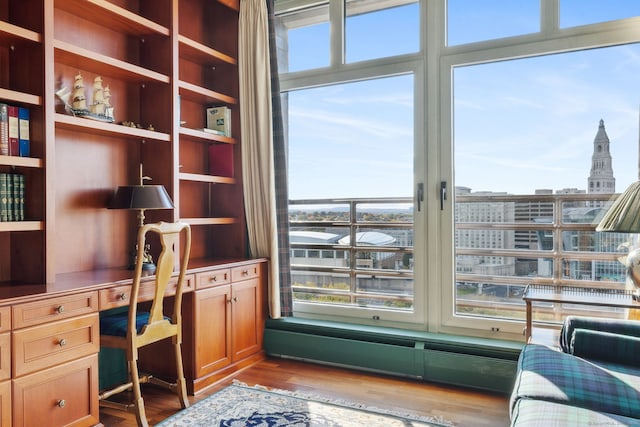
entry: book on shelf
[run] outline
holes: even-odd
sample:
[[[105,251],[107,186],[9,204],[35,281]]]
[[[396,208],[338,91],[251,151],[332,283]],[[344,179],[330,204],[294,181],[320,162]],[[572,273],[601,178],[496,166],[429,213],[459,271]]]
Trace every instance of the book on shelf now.
[[[8,105],[4,103],[0,103],[0,155],[9,155],[9,150],[8,127]]]
[[[24,174],[13,174],[13,186],[14,208],[14,221],[24,221],[24,200],[25,178]]]
[[[20,221],[24,221],[24,212],[25,176],[22,174],[8,173],[0,173],[0,222]]]
[[[212,107],[206,109],[206,122],[207,124],[206,129],[222,132],[223,136],[231,137],[231,108],[224,106],[218,107]]]
[[[233,152],[234,146],[231,144],[226,144],[213,144],[209,146],[209,173],[214,176],[229,177],[234,177],[234,163]]]
[[[30,114],[28,108],[20,107],[18,111],[19,127],[19,155],[23,157],[30,157]]]
[[[0,221],[3,222],[9,221],[8,212],[8,193],[9,189],[8,180],[8,173],[0,173]]]
[[[212,129],[206,128],[204,128],[203,131],[207,133],[213,134],[215,135],[226,136],[224,132],[219,130]]]
[[[17,106],[9,105],[8,108],[9,138],[9,156],[19,156],[19,127],[18,108]]]

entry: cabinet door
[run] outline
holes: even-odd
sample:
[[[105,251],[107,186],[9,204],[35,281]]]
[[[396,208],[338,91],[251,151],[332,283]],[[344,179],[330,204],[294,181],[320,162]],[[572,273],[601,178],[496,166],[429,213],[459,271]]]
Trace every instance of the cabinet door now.
[[[0,383],[0,427],[12,427],[11,396],[11,381],[5,381]]]
[[[262,335],[263,331],[262,324],[262,316],[259,280],[257,278],[233,284],[232,293],[232,315],[231,330],[233,355],[232,360],[236,361],[256,353],[260,351],[262,347]]]
[[[195,377],[201,377],[223,368],[231,363],[231,342],[229,334],[231,315],[231,291],[230,286],[226,285],[197,291],[195,297],[195,317],[193,326],[194,330],[195,352]]]
[[[13,422],[14,427],[47,425],[56,426],[93,426],[99,422],[98,398],[98,367],[97,354],[88,357],[64,364],[13,380]]]

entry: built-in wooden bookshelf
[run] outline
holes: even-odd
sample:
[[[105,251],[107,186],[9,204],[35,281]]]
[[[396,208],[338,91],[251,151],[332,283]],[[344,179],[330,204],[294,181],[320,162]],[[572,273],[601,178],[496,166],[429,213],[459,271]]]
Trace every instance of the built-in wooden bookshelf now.
[[[50,0],[0,0],[0,101],[29,108],[31,115],[31,157],[0,156],[0,172],[16,171],[26,176],[25,221],[0,222],[0,282],[7,285],[54,283],[60,275],[128,265],[137,225],[136,212],[106,209],[117,186],[137,184],[140,162],[152,183],[165,185],[174,202],[175,210],[147,211],[147,220],[186,221],[193,226],[192,259],[242,258],[247,254],[241,178],[237,56],[238,0]],[[82,74],[89,103],[93,79],[99,76],[109,86],[115,113],[114,124],[69,115],[55,93],[63,87],[71,88],[77,73]],[[207,107],[223,105],[232,108],[233,138],[204,132]],[[212,143],[233,145],[234,176],[217,176],[210,173],[207,154]],[[133,122],[139,127],[122,126],[122,121]]]

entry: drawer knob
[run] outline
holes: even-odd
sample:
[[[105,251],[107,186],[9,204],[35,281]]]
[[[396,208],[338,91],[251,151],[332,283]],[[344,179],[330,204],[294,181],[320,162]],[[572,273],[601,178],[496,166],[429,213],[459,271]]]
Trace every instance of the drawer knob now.
[[[58,344],[60,347],[64,347],[67,343],[66,344],[66,339],[63,338],[59,340]]]
[[[56,402],[56,406],[58,406],[60,408],[64,408],[66,405],[66,401],[63,399],[61,399]]]
[[[117,299],[121,301],[126,301],[127,299],[127,294],[123,292],[118,295]]]
[[[244,276],[248,276],[249,275],[249,271],[245,269],[245,270],[242,271],[242,275]]]
[[[217,276],[211,276],[209,281],[212,282],[216,282],[217,280]]]
[[[64,307],[63,305],[59,305],[56,309],[56,313],[61,314],[65,311]]]

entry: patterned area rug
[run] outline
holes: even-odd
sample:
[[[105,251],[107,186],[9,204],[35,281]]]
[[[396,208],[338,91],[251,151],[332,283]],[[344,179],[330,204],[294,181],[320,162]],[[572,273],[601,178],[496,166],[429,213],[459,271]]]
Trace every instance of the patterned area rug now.
[[[281,390],[271,390],[260,386],[250,387],[240,383],[236,383],[200,401],[159,423],[156,427],[200,427],[280,427],[284,426],[297,427],[318,426],[337,427],[349,426],[358,427],[431,426],[453,426],[450,422],[439,418],[421,417],[398,413],[341,401],[333,401],[313,396]]]

